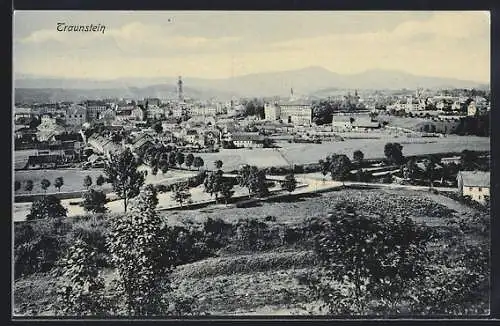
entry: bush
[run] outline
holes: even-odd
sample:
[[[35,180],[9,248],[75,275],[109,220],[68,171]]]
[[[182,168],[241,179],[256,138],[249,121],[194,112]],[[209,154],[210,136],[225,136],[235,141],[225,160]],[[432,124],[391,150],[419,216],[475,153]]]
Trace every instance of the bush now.
[[[164,193],[168,191],[168,187],[162,184],[159,184],[154,187],[156,187],[156,191],[159,193]]]
[[[192,232],[185,227],[177,226],[172,227],[166,226],[161,231],[166,240],[164,244],[165,248],[164,250],[168,250],[171,254],[174,260],[174,264],[175,266],[189,263],[213,256],[213,251],[206,244],[200,232]]]
[[[16,278],[34,273],[42,272],[46,272],[52,269],[64,250],[69,246],[65,236],[70,226],[61,220],[56,219],[54,220],[42,220],[34,222],[24,222],[15,224],[14,237],[14,273]]]
[[[230,240],[234,234],[235,228],[232,224],[224,222],[221,218],[215,220],[209,217],[204,223],[203,227],[203,231],[205,244],[209,249],[214,250],[219,249],[229,244]]]
[[[304,166],[302,165],[294,165],[293,173],[297,174],[300,173],[304,173]]]
[[[267,223],[254,219],[241,219],[236,225],[236,230],[235,235],[232,239],[231,243],[233,248],[242,251],[260,251],[272,249],[282,245],[284,236],[283,233],[283,228],[280,226],[275,226],[270,229]]]
[[[204,181],[206,177],[206,171],[199,171],[197,175],[189,178],[187,182],[188,186],[188,187],[193,188],[203,184]]]
[[[67,209],[61,205],[60,201],[57,197],[49,195],[50,196],[45,196],[41,199],[33,202],[30,212],[27,216],[27,220],[32,220],[50,218],[55,218],[66,217]]]
[[[96,260],[98,267],[111,267],[109,252],[106,243],[107,229],[105,224],[104,224],[101,219],[101,223],[97,224],[89,220],[87,220],[75,224],[69,235],[71,243],[75,243],[76,239],[81,239],[87,243],[91,248],[95,249],[96,255],[97,255]]]
[[[276,222],[276,220],[277,220],[275,216],[268,215],[270,216],[266,216],[265,221],[268,222]]]

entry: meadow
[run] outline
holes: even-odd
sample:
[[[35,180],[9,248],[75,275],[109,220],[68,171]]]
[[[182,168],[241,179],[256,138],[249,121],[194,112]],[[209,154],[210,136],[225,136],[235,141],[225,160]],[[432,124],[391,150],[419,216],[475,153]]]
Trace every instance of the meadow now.
[[[77,169],[46,169],[42,170],[25,170],[15,171],[14,176],[15,181],[21,182],[21,188],[14,194],[44,193],[40,183],[42,179],[47,179],[52,183],[46,193],[56,193],[59,191],[53,186],[54,180],[58,177],[63,177],[64,184],[61,188],[61,192],[73,192],[87,190],[83,185],[83,180],[87,175],[91,177],[94,185],[98,176],[101,175],[105,176],[103,169],[91,169],[87,170]],[[159,172],[156,176],[151,173],[151,169],[146,166],[142,166],[137,170],[142,171],[146,170],[147,174],[145,182],[153,184],[174,182],[180,179],[187,178],[196,174],[196,171],[170,170],[165,174]],[[29,193],[23,188],[27,180],[33,180],[33,190]],[[106,183],[98,189],[111,190],[111,184]]]
[[[381,133],[379,139],[347,139],[343,141],[327,142],[320,144],[292,143],[280,142],[276,145],[282,147],[277,149],[267,148],[241,149],[224,149],[217,153],[201,153],[200,156],[204,159],[206,168],[213,168],[213,162],[219,159],[224,162],[224,171],[237,170],[241,165],[246,164],[254,165],[259,167],[284,166],[295,164],[317,163],[319,159],[323,159],[328,155],[332,153],[345,154],[352,159],[353,152],[361,149],[366,159],[380,158],[384,157],[384,145],[389,142],[399,142],[403,147],[403,155],[408,156],[452,152],[460,152],[466,149],[470,150],[485,151],[490,151],[490,139],[485,137],[469,136],[458,136],[450,135],[438,138],[419,138],[395,137],[388,134]]]
[[[279,230],[292,231],[304,226],[306,221],[312,218],[326,216],[340,202],[350,202],[358,211],[390,217],[395,216],[409,216],[420,225],[426,225],[442,235],[429,241],[427,250],[437,251],[449,257],[461,254],[463,247],[489,244],[489,233],[479,229],[478,219],[488,220],[489,216],[484,212],[471,208],[441,195],[423,192],[395,190],[360,190],[348,189],[292,200],[263,202],[254,207],[238,208],[218,206],[188,211],[165,211],[160,214],[168,224],[184,226],[190,230],[202,228],[209,218],[235,226],[245,219],[252,219],[258,221],[257,239],[249,242],[228,234],[221,246],[206,258],[205,254],[194,260],[178,264],[171,277],[175,295],[193,300],[196,310],[211,315],[235,315],[266,314],[275,315],[306,314],[315,309],[315,299],[303,281],[304,276],[316,270],[317,261],[312,251],[311,239],[279,236]],[[54,279],[48,271],[24,276],[17,279],[14,285],[15,311],[20,314],[30,314],[50,315],[55,293]],[[473,291],[477,294],[473,304],[483,313],[488,312],[488,282]],[[110,266],[101,268],[107,281],[111,281],[116,275]],[[66,223],[71,223],[76,228],[90,225],[76,219],[68,219]],[[106,219],[103,219],[97,230],[105,230]],[[450,227],[458,223],[460,229]]]

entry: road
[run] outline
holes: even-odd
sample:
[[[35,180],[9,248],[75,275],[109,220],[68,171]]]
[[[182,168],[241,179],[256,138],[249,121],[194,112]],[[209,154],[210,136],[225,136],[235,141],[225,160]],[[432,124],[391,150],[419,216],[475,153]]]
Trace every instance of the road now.
[[[430,187],[424,186],[420,186],[389,184],[358,182],[343,182],[335,181],[323,176],[321,173],[313,173],[309,174],[298,174],[295,176],[299,186],[291,194],[302,194],[324,192],[341,189],[345,187],[366,187],[383,189],[428,191]],[[192,204],[206,204],[215,203],[215,199],[205,192],[203,185],[190,189]],[[86,214],[83,208],[78,205],[71,205],[71,203],[80,202],[82,198],[61,200],[61,203],[68,211],[66,216],[71,217]],[[169,209],[180,208],[181,206],[171,198],[171,192],[158,194],[158,210],[165,210]],[[31,203],[14,203],[13,221],[23,221],[31,208]],[[110,212],[117,213],[123,212],[123,200],[114,200],[107,203],[106,206]],[[244,198],[248,195],[248,191],[244,188],[235,185],[233,198]],[[280,190],[279,184],[270,189],[273,198],[289,194]],[[457,188],[434,187],[432,188],[440,192],[456,192]],[[279,181],[284,180],[284,176],[269,176],[268,180]],[[110,193],[107,198],[116,198],[116,194]],[[234,177],[235,175],[229,174],[225,174],[226,177]]]

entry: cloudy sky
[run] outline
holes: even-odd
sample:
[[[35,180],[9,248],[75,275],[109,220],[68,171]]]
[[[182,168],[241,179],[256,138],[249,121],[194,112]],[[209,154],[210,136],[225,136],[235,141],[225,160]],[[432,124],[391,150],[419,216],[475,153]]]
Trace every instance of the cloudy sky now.
[[[14,15],[14,73],[26,75],[110,79],[122,77],[143,77],[182,76],[209,78],[223,78],[254,73],[296,69],[312,66],[320,66],[335,72],[344,74],[357,73],[372,69],[386,69],[399,70],[419,75],[457,78],[481,82],[490,82],[490,21],[488,12],[237,12],[144,12],[114,12],[16,11]],[[87,32],[57,32],[57,22],[72,25],[102,24],[106,26],[105,33]]]

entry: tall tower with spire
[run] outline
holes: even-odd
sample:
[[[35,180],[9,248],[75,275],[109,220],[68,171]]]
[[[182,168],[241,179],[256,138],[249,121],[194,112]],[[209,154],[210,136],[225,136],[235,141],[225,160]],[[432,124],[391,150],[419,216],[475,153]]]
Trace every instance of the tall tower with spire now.
[[[295,100],[293,88],[291,88],[290,91],[290,101],[294,101]]]
[[[177,82],[178,88],[177,90],[178,94],[178,98],[179,102],[183,102],[184,98],[183,97],[183,85],[182,76],[179,76],[178,83]]]

